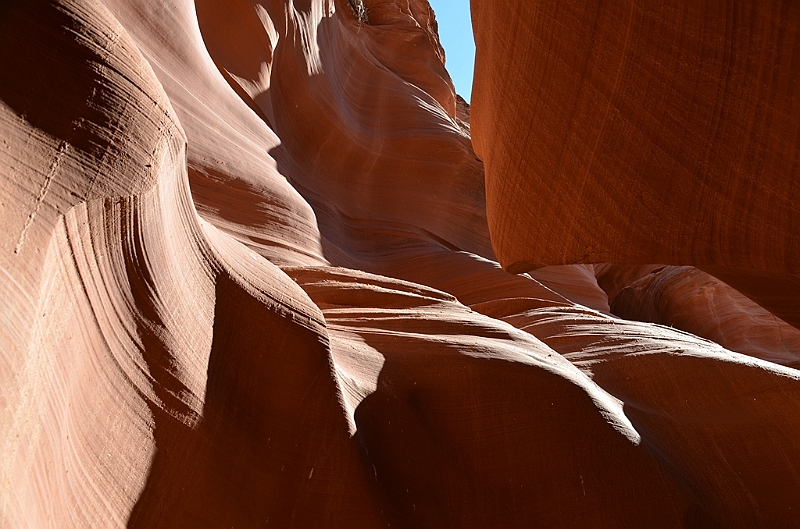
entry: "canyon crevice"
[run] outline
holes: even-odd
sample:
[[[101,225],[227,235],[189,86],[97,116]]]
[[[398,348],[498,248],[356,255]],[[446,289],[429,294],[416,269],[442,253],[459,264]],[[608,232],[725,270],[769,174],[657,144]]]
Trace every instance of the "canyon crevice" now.
[[[472,0],[477,53],[472,105],[456,95],[428,0],[35,0],[0,4],[0,481],[0,527],[800,527],[800,93],[800,9],[793,2],[576,2]]]

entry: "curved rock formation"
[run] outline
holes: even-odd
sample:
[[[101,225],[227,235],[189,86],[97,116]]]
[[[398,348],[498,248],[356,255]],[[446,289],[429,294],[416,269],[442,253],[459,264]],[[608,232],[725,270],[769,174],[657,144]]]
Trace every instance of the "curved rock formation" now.
[[[636,527],[790,526],[800,524],[796,493],[800,488],[800,372],[771,338],[760,341],[758,352],[740,350],[728,331],[756,324],[768,336],[796,330],[695,269],[682,269],[659,287],[664,271],[566,264],[512,276],[501,268],[491,247],[502,248],[490,227],[500,204],[491,189],[496,170],[483,150],[488,166],[488,213],[483,164],[471,148],[469,117],[503,101],[478,99],[472,109],[456,97],[446,71],[433,13],[425,0],[196,0],[38,0],[0,6],[0,270],[0,388],[0,525],[12,527],[256,527],[485,527],[489,526]],[[675,323],[719,343],[662,326],[619,318],[627,306],[626,317]],[[718,293],[704,313],[696,295],[712,280]],[[662,254],[642,251],[650,263]],[[494,126],[515,120],[503,114]]]
[[[771,361],[780,365],[800,366],[800,330],[781,320],[724,283],[706,273],[691,267],[665,267],[627,285],[613,300],[610,308],[615,314],[625,318],[652,322],[672,326],[718,343],[730,350]]]

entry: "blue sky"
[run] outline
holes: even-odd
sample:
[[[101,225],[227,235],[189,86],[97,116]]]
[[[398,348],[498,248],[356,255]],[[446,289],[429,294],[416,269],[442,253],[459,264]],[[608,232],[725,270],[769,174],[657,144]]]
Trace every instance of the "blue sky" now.
[[[470,101],[473,75],[475,50],[470,17],[469,0],[428,0],[435,13],[439,29],[440,40],[445,50],[446,60],[446,67],[451,76],[456,88],[456,92],[468,102]]]

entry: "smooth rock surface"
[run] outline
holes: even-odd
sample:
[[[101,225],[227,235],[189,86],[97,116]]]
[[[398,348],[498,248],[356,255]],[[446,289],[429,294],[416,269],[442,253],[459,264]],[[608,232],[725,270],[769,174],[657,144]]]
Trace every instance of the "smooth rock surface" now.
[[[730,350],[771,361],[778,364],[796,367],[800,366],[800,330],[784,322],[729,286],[710,275],[692,267],[665,267],[633,282],[624,288],[615,298],[611,305],[613,313],[624,318],[663,324],[683,330],[718,343]]]
[[[800,56],[800,3],[784,0],[760,2],[718,1],[678,2],[639,0],[588,1],[472,1],[476,46],[476,67],[472,101],[472,135],[476,151],[486,165],[487,215],[494,248],[502,265],[515,273],[540,266],[585,263],[711,265],[780,273],[800,273],[800,86],[797,67]]]
[[[513,276],[498,264],[491,178],[498,177],[489,158],[487,180],[470,138],[470,107],[454,94],[436,32],[435,16],[425,0],[366,0],[361,18],[356,0],[39,0],[0,5],[0,526],[5,527],[646,527],[790,527],[800,525],[800,371],[793,368],[795,328],[694,267],[563,264]],[[787,314],[797,310],[797,301],[759,287],[757,271],[749,283]],[[531,109],[519,100],[517,112],[494,116],[497,128],[524,118]],[[544,221],[506,241],[513,245],[555,226]],[[785,275],[788,271],[748,246],[755,260]],[[641,250],[644,263],[667,262],[649,247]],[[528,135],[539,131],[536,120],[518,125]],[[504,57],[497,65],[514,69],[520,59]],[[790,41],[792,24],[776,24]],[[682,331],[633,319],[673,324]]]

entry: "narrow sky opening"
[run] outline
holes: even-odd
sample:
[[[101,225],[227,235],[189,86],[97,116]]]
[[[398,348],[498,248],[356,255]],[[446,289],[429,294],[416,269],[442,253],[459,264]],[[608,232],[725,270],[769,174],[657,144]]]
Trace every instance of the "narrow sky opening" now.
[[[457,93],[470,103],[474,66],[475,48],[471,22],[469,0],[428,0],[436,15],[441,44],[445,50],[446,60],[446,67],[454,83]]]

